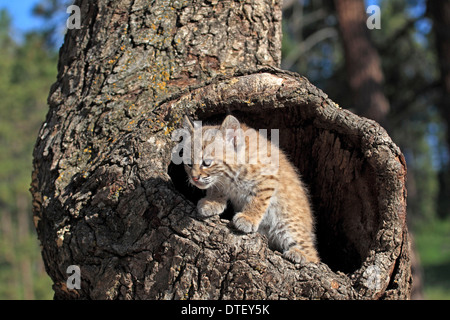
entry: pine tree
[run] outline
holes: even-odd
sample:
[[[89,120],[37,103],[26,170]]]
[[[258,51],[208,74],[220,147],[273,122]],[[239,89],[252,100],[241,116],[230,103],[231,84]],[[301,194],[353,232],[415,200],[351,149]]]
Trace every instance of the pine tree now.
[[[31,178],[30,174],[32,166],[32,151],[39,127],[44,118],[47,107],[46,102],[47,92],[56,75],[56,56],[54,52],[45,49],[43,37],[38,33],[30,33],[25,36],[23,43],[17,43],[11,36],[11,18],[6,10],[1,10],[0,15],[0,100],[0,251],[0,283],[0,298],[11,299],[39,299],[51,297],[49,278],[45,273],[38,246],[36,234],[32,224],[31,203],[31,198],[28,190]]]

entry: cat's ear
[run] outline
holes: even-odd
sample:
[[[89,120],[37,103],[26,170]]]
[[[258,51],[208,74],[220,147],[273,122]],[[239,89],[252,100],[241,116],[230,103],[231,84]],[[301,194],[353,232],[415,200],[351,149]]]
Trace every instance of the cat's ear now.
[[[183,128],[189,131],[189,132],[193,132],[194,130],[194,126],[192,122],[187,115],[184,115],[183,120]]]
[[[239,121],[234,116],[230,115],[228,115],[224,120],[220,128],[226,143],[230,143],[234,146],[235,150],[241,142],[242,134],[242,132]]]

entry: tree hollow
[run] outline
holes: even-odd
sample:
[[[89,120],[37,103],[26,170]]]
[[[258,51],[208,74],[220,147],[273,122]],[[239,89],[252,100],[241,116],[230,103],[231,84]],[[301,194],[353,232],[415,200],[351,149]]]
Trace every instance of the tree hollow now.
[[[276,74],[262,73],[238,77],[228,82],[213,84],[189,93],[190,107],[194,117],[207,123],[218,123],[228,114],[232,114],[253,128],[278,129],[280,146],[298,169],[309,190],[316,222],[318,248],[321,259],[333,272],[343,272],[350,277],[375,272],[377,277],[384,278],[383,289],[378,282],[378,296],[388,288],[391,278],[395,276],[395,264],[402,260],[401,252],[407,250],[404,241],[406,235],[405,216],[406,209],[405,204],[406,193],[405,184],[406,167],[403,156],[384,130],[376,122],[357,116],[333,103],[324,93],[309,84],[306,79],[285,72]],[[169,173],[178,191],[195,204],[204,195],[199,190],[195,190],[187,184],[187,177],[182,166],[171,163]],[[176,113],[180,99],[171,103],[170,112]],[[223,216],[229,219],[234,212],[228,209]]]

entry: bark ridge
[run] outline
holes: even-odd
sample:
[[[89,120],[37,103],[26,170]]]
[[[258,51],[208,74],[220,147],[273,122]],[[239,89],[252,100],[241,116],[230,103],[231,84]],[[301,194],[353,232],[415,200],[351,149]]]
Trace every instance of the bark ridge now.
[[[85,0],[78,0],[83,18],[82,29],[68,32],[60,56],[58,78],[49,95],[50,109],[35,146],[32,188],[34,218],[47,271],[54,282],[55,299],[378,299],[408,298],[411,282],[406,215],[405,162],[402,153],[378,124],[343,110],[301,76],[278,69],[281,43],[281,11],[279,1],[164,1],[118,0],[95,3]],[[280,145],[299,169],[309,187],[317,222],[317,233],[322,263],[302,266],[292,264],[267,247],[267,241],[259,234],[241,235],[231,228],[227,219],[216,218],[200,221],[194,218],[195,203],[201,195],[185,183],[184,170],[171,162],[172,149],[177,144],[170,137],[185,113],[205,121],[220,120],[230,112],[254,128],[280,129]],[[81,270],[81,289],[68,289],[68,265],[79,265]]]

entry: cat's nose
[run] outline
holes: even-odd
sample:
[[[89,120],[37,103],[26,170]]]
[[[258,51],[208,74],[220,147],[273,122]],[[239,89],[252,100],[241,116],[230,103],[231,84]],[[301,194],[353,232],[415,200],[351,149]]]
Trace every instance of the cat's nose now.
[[[198,182],[199,178],[200,177],[192,177],[192,179],[194,182]]]

